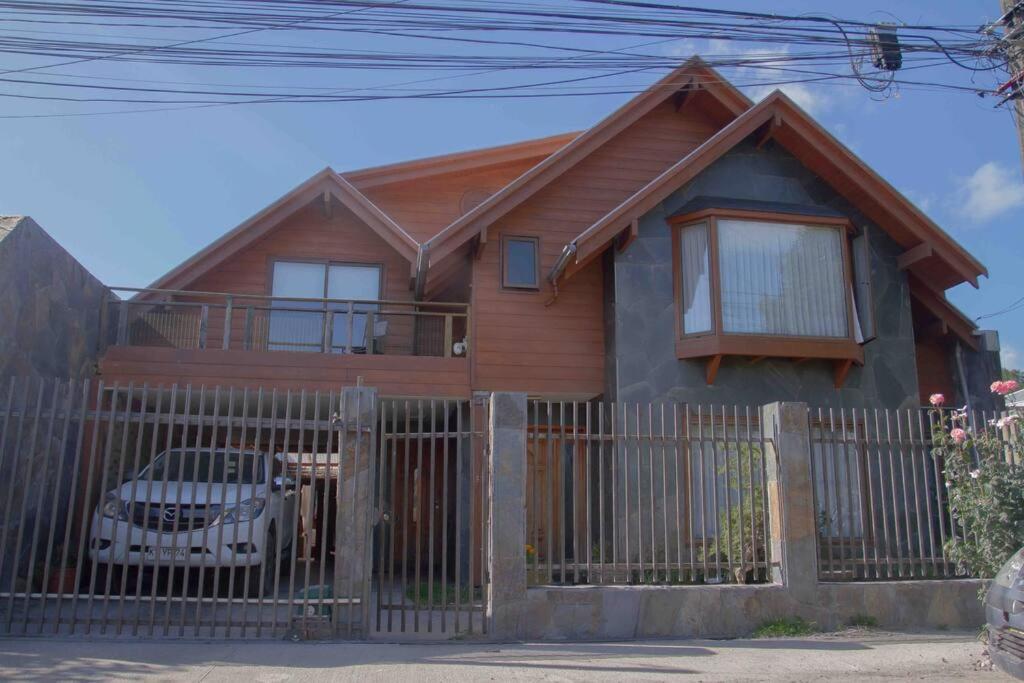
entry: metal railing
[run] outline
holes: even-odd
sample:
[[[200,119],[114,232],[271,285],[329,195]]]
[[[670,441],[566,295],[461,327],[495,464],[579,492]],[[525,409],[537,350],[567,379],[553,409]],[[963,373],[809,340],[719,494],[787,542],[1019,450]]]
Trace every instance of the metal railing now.
[[[935,410],[925,408],[904,410],[816,409],[810,412],[811,465],[818,525],[818,573],[820,580],[833,581],[951,578],[963,575],[947,555],[946,544],[963,537],[963,530],[951,514],[941,459],[932,453],[932,432],[936,418]],[[999,415],[978,411],[968,420],[973,429],[986,429]]]
[[[528,409],[527,448],[527,579],[534,584],[689,584],[756,583],[770,581],[765,447],[756,408],[622,403],[530,401]]]
[[[104,300],[100,316],[103,343],[107,345],[226,350],[291,351],[338,354],[367,354],[432,356],[448,358],[467,354],[470,306],[465,303],[354,299],[317,299],[213,292],[113,287],[110,291],[135,294],[130,300],[114,297]]]
[[[0,633],[270,638],[366,637],[370,591],[368,576],[353,571],[369,544],[376,406],[342,405],[340,392],[309,392],[159,387],[48,380],[11,380],[0,391],[0,470],[3,474],[0,538]]]

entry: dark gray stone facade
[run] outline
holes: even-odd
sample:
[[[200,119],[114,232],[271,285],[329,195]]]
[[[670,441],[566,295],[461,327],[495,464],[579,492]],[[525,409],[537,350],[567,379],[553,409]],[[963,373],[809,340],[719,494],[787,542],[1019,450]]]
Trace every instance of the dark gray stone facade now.
[[[771,142],[759,150],[749,143],[740,144],[641,218],[638,238],[623,252],[616,251],[607,289],[614,296],[615,332],[608,354],[608,397],[622,401],[757,405],[778,401],[803,401],[813,407],[906,408],[918,405],[918,388],[909,287],[905,273],[898,270],[895,259],[902,250],[888,235],[781,147]],[[676,357],[671,234],[665,219],[689,201],[702,195],[758,201],[781,202],[838,212],[850,219],[858,232],[868,226],[871,251],[871,274],[877,337],[864,345],[865,366],[852,368],[842,389],[835,389],[832,362],[813,360],[798,363],[788,359],[766,359],[754,365],[746,358],[724,358],[713,386],[706,385],[704,360],[681,360]]]
[[[108,289],[28,216],[0,216],[0,353],[0,378],[35,376],[81,378],[93,375],[96,360],[101,300],[108,294]]]

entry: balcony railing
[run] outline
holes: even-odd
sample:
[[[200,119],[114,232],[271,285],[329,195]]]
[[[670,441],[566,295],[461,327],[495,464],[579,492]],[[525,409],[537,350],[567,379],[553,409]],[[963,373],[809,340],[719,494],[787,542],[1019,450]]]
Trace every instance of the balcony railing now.
[[[112,297],[104,302],[101,317],[102,339],[106,345],[256,351],[285,351],[335,354],[398,355],[445,357],[465,356],[468,348],[469,305],[465,303],[345,299],[319,299],[194,291],[128,288],[112,288]],[[133,298],[119,298],[116,293],[125,293]]]

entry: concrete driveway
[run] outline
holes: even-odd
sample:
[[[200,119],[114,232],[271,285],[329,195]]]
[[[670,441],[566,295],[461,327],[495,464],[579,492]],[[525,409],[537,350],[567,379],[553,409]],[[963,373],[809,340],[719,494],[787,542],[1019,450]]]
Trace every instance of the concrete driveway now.
[[[285,642],[225,642],[23,639],[0,640],[0,680],[76,680],[151,679],[178,681],[281,681],[311,678],[326,681],[372,680],[387,681],[561,680],[611,681],[636,680],[762,681],[889,680],[896,678],[932,680],[1010,681],[1003,674],[978,668],[983,647],[972,634],[892,634],[877,632],[852,632],[797,639],[709,641],[647,641],[626,643],[456,644],[296,644]]]

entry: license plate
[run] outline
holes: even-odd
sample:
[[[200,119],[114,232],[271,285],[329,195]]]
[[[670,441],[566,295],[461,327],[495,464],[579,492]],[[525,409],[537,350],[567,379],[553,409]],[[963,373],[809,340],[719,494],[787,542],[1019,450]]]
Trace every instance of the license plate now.
[[[187,548],[171,548],[147,548],[145,555],[147,561],[156,561],[158,551],[160,561],[183,560],[187,559]]]

